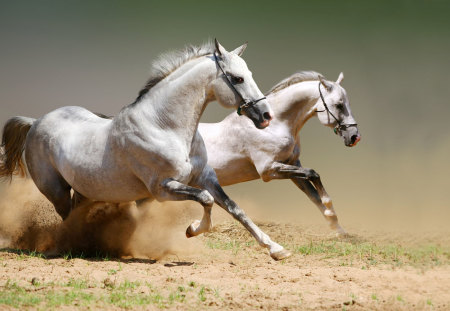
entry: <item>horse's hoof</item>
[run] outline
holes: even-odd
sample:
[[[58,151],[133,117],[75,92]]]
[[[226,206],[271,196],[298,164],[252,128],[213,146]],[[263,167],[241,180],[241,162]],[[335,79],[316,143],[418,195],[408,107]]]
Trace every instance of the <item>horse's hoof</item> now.
[[[349,235],[344,229],[340,228],[336,230],[336,234],[335,232],[337,238],[345,238],[349,237]]]
[[[350,236],[347,232],[343,231],[341,232],[336,232],[336,237],[340,239],[348,238]]]
[[[185,233],[187,238],[190,238],[194,236],[192,233],[192,231],[191,226],[188,226],[187,230],[186,228],[186,233]]]
[[[186,237],[189,238],[198,235],[198,233],[196,232],[200,225],[200,221],[199,220],[195,220],[191,225],[190,224],[186,230]]]
[[[282,250],[274,253],[271,253],[270,255],[273,259],[277,261],[282,260],[291,256],[292,254],[291,252],[285,249]]]

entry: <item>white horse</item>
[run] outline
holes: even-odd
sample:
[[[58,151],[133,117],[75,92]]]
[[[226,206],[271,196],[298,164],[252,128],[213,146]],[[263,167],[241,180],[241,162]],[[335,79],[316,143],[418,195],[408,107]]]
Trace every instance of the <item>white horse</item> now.
[[[319,176],[314,170],[302,167],[299,160],[300,150],[300,142],[299,133],[303,126],[311,117],[316,116],[323,125],[330,127],[334,127],[335,133],[342,137],[346,146],[355,146],[361,138],[354,118],[351,112],[346,91],[341,85],[343,74],[341,73],[336,82],[324,80],[322,76],[315,72],[299,72],[280,82],[271,89],[267,97],[274,112],[274,116],[270,126],[263,130],[255,130],[248,120],[239,117],[235,114],[231,114],[219,123],[201,123],[198,129],[205,142],[208,154],[208,163],[215,171],[222,186],[229,185],[261,178],[265,182],[275,179],[291,179],[317,206],[339,237],[346,234],[339,224],[330,198],[323,186]]]
[[[215,99],[225,107],[236,108],[250,119],[260,129],[268,126],[271,118],[271,112],[267,101],[257,86],[241,55],[245,48],[245,44],[228,53],[216,40],[215,45],[207,44],[201,47],[187,47],[184,51],[163,57],[153,65],[154,72],[134,103],[126,107],[113,119],[104,119],[81,107],[63,107],[48,113],[38,120],[21,117],[10,118],[5,126],[3,136],[4,155],[0,170],[0,176],[11,176],[17,168],[24,168],[21,156],[24,149],[27,169],[37,187],[54,205],[57,211],[64,219],[75,205],[69,190],[74,190],[80,200],[101,201],[115,203],[127,202],[148,198],[160,201],[171,200],[194,200],[203,205],[205,215],[202,221],[193,223],[187,230],[187,235],[194,236],[209,230],[211,226],[210,213],[214,200],[245,226],[261,245],[267,248],[274,259],[283,259],[291,254],[264,234],[223,191],[214,172],[207,164],[207,155],[203,141],[197,131],[199,120],[207,104]]]

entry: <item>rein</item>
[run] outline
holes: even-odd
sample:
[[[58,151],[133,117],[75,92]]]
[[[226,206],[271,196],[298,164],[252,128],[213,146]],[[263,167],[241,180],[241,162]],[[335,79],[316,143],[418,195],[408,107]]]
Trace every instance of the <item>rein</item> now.
[[[228,76],[220,65],[216,54],[214,51],[214,58],[217,65],[218,66],[225,77],[230,87],[238,94],[241,99],[241,103],[238,108],[237,111],[237,115],[242,115],[241,111],[253,106],[260,101],[266,99],[266,97],[263,97],[256,100],[246,101],[242,95],[240,93],[235,87]]]
[[[327,111],[334,119],[337,123],[333,130],[335,134],[341,134],[341,131],[353,126],[357,126],[357,124],[349,124],[341,123],[334,115],[329,109],[324,99],[323,95],[321,91],[321,82],[319,82],[318,86],[320,97],[322,101],[325,108],[325,110],[317,111],[315,112],[322,112]]]

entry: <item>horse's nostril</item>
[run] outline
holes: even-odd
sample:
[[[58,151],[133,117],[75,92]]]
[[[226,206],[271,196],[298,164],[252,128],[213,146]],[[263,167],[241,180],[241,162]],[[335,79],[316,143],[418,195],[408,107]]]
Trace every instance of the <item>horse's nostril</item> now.
[[[269,122],[272,118],[272,117],[269,112],[265,112],[264,114],[263,112],[263,117],[265,120],[269,120]]]
[[[352,144],[355,143],[356,139],[357,141],[358,136],[356,135],[352,135],[351,140]]]

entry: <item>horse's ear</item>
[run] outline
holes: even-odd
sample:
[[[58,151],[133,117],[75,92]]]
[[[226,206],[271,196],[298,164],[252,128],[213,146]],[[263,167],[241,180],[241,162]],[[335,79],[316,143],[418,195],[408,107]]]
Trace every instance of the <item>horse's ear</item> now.
[[[248,42],[245,42],[245,43],[234,50],[231,52],[238,55],[239,56],[241,56],[245,50],[247,46]]]
[[[223,46],[219,43],[217,39],[215,39],[215,43],[216,53],[220,56],[224,55],[227,52]]]
[[[342,71],[339,75],[339,76],[336,82],[337,84],[341,84],[341,83],[344,79],[344,75]]]
[[[322,76],[319,76],[319,79],[321,83],[327,90],[327,91],[331,91],[333,86],[332,83],[331,83],[323,78]]]

